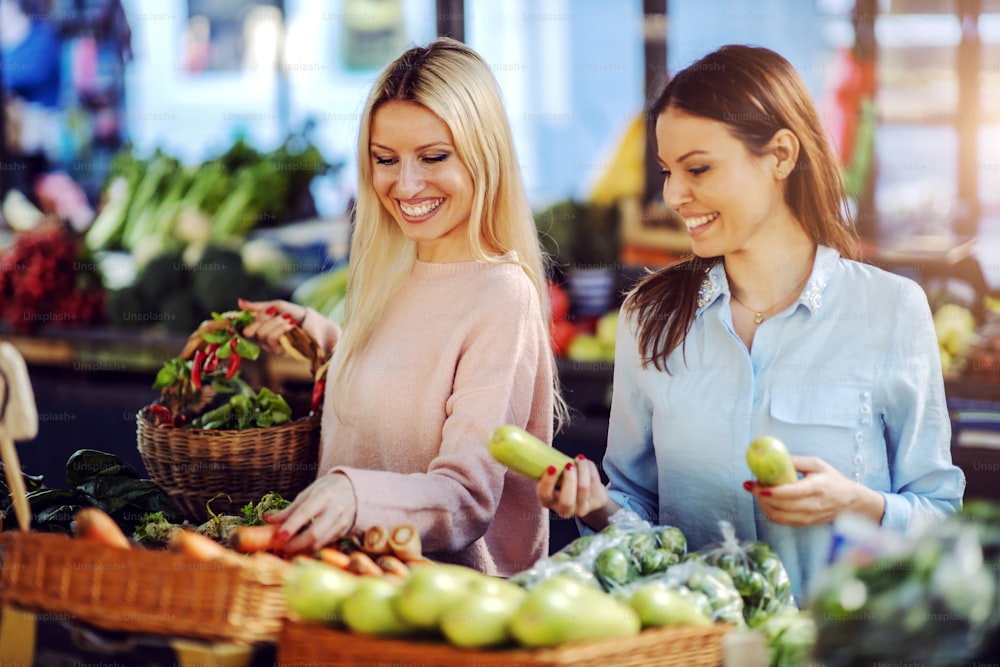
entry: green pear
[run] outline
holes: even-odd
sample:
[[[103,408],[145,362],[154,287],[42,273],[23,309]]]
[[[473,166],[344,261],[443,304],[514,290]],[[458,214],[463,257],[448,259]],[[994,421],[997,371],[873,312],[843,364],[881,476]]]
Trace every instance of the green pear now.
[[[342,613],[345,624],[354,632],[367,635],[380,636],[392,636],[414,634],[414,628],[399,617],[394,608],[394,603],[399,593],[399,585],[382,577],[361,577],[356,590],[343,601]]]
[[[629,599],[629,605],[637,612],[644,628],[674,625],[703,626],[712,624],[711,620],[697,609],[691,601],[665,584],[656,582],[643,585],[635,591]]]
[[[480,592],[473,593],[443,614],[440,620],[440,630],[451,645],[467,648],[480,648],[501,646],[513,642],[508,628],[511,620],[520,607],[527,592],[522,590],[523,595],[519,597],[503,593],[494,596]]]
[[[341,610],[344,600],[355,591],[360,578],[352,574],[317,561],[299,566],[290,576],[286,582],[284,590],[289,607],[297,616],[306,621],[328,623],[340,622]]]
[[[798,478],[786,446],[778,439],[772,436],[762,436],[751,442],[746,453],[746,457],[749,468],[762,486],[775,486],[795,482]]]
[[[471,569],[458,566],[441,564],[413,569],[401,585],[398,596],[395,601],[395,610],[404,621],[415,627],[427,630],[436,630],[443,614],[470,595],[472,582],[485,575]]]
[[[515,640],[523,646],[531,648],[559,645],[570,642],[607,638],[635,636],[641,630],[641,623],[638,615],[631,607],[607,594],[565,577],[557,576],[540,583],[530,591],[510,622],[509,629]]]

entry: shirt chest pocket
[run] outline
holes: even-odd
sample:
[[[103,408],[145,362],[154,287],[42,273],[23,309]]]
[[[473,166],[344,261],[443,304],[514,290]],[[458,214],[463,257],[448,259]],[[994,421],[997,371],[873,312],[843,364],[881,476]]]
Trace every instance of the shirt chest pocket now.
[[[850,478],[860,480],[871,463],[873,448],[881,439],[873,406],[871,387],[859,384],[821,384],[804,387],[777,390],[772,395],[770,413],[775,431],[783,434],[792,453],[817,456],[832,464]]]
[[[849,428],[870,428],[873,422],[872,393],[870,389],[861,385],[830,384],[778,390],[772,394],[770,414],[776,420],[792,424],[833,426]]]

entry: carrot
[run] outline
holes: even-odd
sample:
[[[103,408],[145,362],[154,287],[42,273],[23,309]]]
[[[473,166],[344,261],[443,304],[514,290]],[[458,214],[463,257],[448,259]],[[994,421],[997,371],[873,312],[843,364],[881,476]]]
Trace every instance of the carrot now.
[[[367,554],[361,551],[355,551],[349,555],[350,561],[347,570],[355,574],[360,575],[383,576],[384,572]]]
[[[95,507],[87,507],[77,511],[74,518],[74,533],[77,538],[97,542],[106,546],[123,549],[132,549],[132,544],[116,522],[105,512]]]
[[[169,550],[201,561],[227,560],[227,562],[242,563],[244,558],[228,550],[220,544],[212,539],[188,529],[184,529],[174,534],[168,545]]]
[[[403,561],[415,560],[422,557],[422,551],[420,538],[419,534],[413,526],[408,524],[402,524],[394,528],[389,538],[389,545],[393,553]]]
[[[229,544],[234,550],[243,553],[249,553],[261,551],[266,551],[276,548],[275,539],[277,532],[277,527],[270,524],[263,524],[251,526],[237,526],[229,536]]]
[[[389,532],[382,526],[375,525],[367,529],[364,533],[362,540],[362,549],[370,555],[379,555],[388,554],[392,551],[389,546]]]
[[[387,554],[379,557],[375,562],[385,573],[398,576],[405,578],[409,575],[409,569],[406,564],[397,557]]]
[[[350,556],[332,547],[324,547],[319,550],[318,555],[320,560],[325,563],[341,569],[348,570],[350,563]]]

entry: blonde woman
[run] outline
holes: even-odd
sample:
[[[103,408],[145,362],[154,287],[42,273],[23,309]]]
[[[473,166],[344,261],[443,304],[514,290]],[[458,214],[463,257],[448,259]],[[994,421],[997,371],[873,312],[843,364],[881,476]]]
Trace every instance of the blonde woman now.
[[[548,516],[535,495],[534,483],[507,471],[490,457],[486,444],[491,429],[510,422],[551,443],[554,417],[562,413],[549,338],[543,259],[500,94],[488,64],[465,44],[440,38],[426,47],[412,48],[384,69],[368,97],[359,134],[359,187],[344,330],[316,312],[282,301],[240,305],[256,310],[259,319],[246,331],[277,352],[274,341],[292,325],[302,326],[333,353],[322,420],[322,447],[318,478],[285,510],[271,517],[288,552],[313,549],[350,532],[378,525],[414,524],[429,557],[467,565],[490,574],[511,575],[548,553]]]

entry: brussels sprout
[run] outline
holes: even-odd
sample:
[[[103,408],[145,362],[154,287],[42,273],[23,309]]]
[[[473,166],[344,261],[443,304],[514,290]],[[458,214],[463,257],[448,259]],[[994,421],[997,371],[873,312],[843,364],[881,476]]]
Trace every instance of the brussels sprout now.
[[[575,539],[558,552],[559,553],[565,554],[572,558],[576,557],[583,553],[593,540],[596,535],[584,535]]]
[[[653,534],[646,532],[636,532],[628,539],[628,547],[631,551],[634,557],[638,559],[644,552],[651,551],[658,548],[658,544],[656,539]]]
[[[744,599],[745,604],[749,600],[759,600],[769,588],[763,576],[758,572],[747,569],[742,569],[733,576],[733,580],[737,590]]]
[[[629,554],[617,548],[609,548],[602,551],[597,557],[594,567],[594,571],[599,580],[609,589],[616,585],[624,585],[636,577],[638,573]]]
[[[672,565],[676,564],[679,560],[678,556],[674,552],[663,549],[655,549],[651,551],[643,552],[638,559],[640,571],[642,575],[647,575],[664,571]]]
[[[662,526],[657,529],[656,534],[657,541],[662,548],[670,550],[679,555],[684,555],[687,548],[687,543],[686,538],[682,531],[678,528],[673,526]]]

